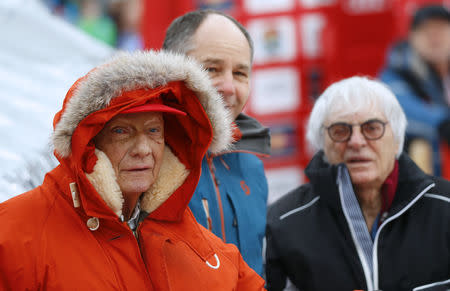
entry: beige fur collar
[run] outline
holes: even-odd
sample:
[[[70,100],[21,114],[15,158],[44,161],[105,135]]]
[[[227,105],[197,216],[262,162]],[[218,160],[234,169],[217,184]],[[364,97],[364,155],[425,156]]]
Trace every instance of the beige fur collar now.
[[[155,210],[162,204],[183,184],[189,173],[185,167],[166,145],[164,152],[161,168],[157,179],[150,189],[141,196],[141,209],[149,213]],[[111,163],[106,154],[96,148],[95,152],[98,159],[96,164],[92,173],[86,175],[89,180],[108,206],[120,217],[122,214],[122,209],[124,201],[123,195],[117,182],[115,173]]]

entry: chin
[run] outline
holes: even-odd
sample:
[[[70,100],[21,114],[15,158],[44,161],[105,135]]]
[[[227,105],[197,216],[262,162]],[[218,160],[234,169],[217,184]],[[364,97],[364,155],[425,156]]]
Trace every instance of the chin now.
[[[119,188],[121,188],[123,193],[143,193],[149,190],[152,184],[147,181],[127,181],[129,182]]]
[[[353,184],[368,184],[376,180],[377,177],[372,173],[371,172],[363,171],[364,172],[352,171],[354,172],[350,172],[351,179]]]

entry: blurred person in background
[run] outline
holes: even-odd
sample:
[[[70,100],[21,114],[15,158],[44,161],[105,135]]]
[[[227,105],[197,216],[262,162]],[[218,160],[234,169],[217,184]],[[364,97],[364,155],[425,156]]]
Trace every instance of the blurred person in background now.
[[[107,0],[80,0],[80,11],[79,18],[77,22],[77,26],[84,31],[93,37],[106,43],[113,47],[117,46],[116,45],[117,39],[117,25],[109,15],[106,11],[107,5]]]
[[[129,51],[140,50],[144,47],[142,38],[140,34],[139,28],[141,16],[142,6],[141,0],[114,0],[110,2],[108,9],[109,13],[114,20],[117,26],[117,40],[116,47],[122,50]]]
[[[130,51],[144,49],[143,41],[139,30],[142,8],[142,0],[82,0],[78,1],[74,0],[45,0],[45,3],[53,13],[62,17],[66,20],[74,24],[93,37],[121,50]]]
[[[287,280],[296,288],[303,291],[344,290],[447,290],[450,286],[450,182],[438,177],[427,175],[402,151],[407,120],[404,113],[394,94],[383,83],[362,77],[352,77],[333,84],[318,98],[311,112],[307,130],[307,139],[318,151],[313,157],[305,171],[310,182],[299,187],[281,198],[269,207],[267,232],[266,273],[267,287],[269,291],[284,290]]]
[[[188,55],[199,61],[208,72],[213,84],[223,99],[234,122],[234,132],[235,142],[230,150],[218,154],[208,151],[202,162],[202,174],[197,188],[189,205],[198,222],[210,230],[224,241],[237,245],[246,262],[259,274],[263,273],[262,246],[265,233],[268,187],[262,162],[259,157],[269,155],[270,147],[269,130],[254,119],[241,113],[249,97],[251,71],[253,56],[253,43],[247,30],[231,16],[212,10],[198,10],[186,14],[174,20],[167,30],[163,45],[164,49]]]
[[[79,18],[79,4],[77,0],[42,0],[44,5],[46,5],[52,13],[60,17],[61,17],[70,23],[77,25],[76,24]]]
[[[443,141],[450,145],[450,23],[450,13],[447,7],[439,5],[429,5],[418,9],[412,19],[408,41],[404,41],[394,46],[388,56],[387,62],[380,75],[380,79],[390,86],[404,110],[408,120],[406,143],[405,149],[411,156],[426,172],[441,175],[440,143]]]
[[[244,261],[235,245],[228,245],[197,223],[188,206],[200,176],[202,159],[206,151],[220,152],[227,148],[232,140],[231,122],[220,97],[199,65],[183,56],[160,52],[139,52],[134,54],[124,53],[80,78],[68,91],[61,110],[54,117],[53,142],[56,156],[61,163],[47,174],[41,186],[0,204],[0,290],[251,290],[263,290],[264,282]]]

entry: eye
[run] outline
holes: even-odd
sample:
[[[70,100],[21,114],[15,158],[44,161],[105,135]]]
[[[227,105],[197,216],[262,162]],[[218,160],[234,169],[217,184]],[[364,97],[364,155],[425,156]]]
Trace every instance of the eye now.
[[[348,129],[346,126],[336,126],[332,128],[332,134],[337,137],[347,136],[349,130]]]
[[[366,125],[365,128],[368,131],[374,131],[379,129],[378,125],[373,123],[370,123]]]
[[[378,131],[382,129],[383,125],[380,121],[374,120],[375,121],[370,121],[363,124],[365,130],[368,131]]]
[[[336,142],[342,142],[347,140],[351,133],[352,128],[351,125],[344,123],[335,123],[328,127],[328,132],[331,139]]]
[[[245,72],[241,71],[237,71],[233,73],[235,74],[233,75],[236,75],[240,77],[246,77],[249,75]]]
[[[214,73],[218,72],[218,69],[219,68],[210,66],[205,68],[208,73]]]
[[[116,127],[112,129],[112,132],[116,134],[123,134],[127,132],[125,128],[121,127]]]
[[[154,137],[161,137],[163,134],[163,128],[159,126],[155,126],[157,127],[150,127],[148,130],[149,135],[153,136]]]

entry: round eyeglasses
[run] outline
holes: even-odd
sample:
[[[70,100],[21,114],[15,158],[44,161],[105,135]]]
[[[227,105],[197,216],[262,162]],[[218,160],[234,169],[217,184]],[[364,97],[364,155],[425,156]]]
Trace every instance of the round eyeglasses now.
[[[389,122],[385,122],[377,119],[373,119],[357,124],[351,124],[343,122],[334,123],[327,127],[324,127],[327,129],[329,137],[336,142],[345,142],[349,141],[352,135],[353,131],[353,126],[360,126],[361,134],[368,140],[376,140],[381,138],[384,134],[385,130],[385,125]]]

